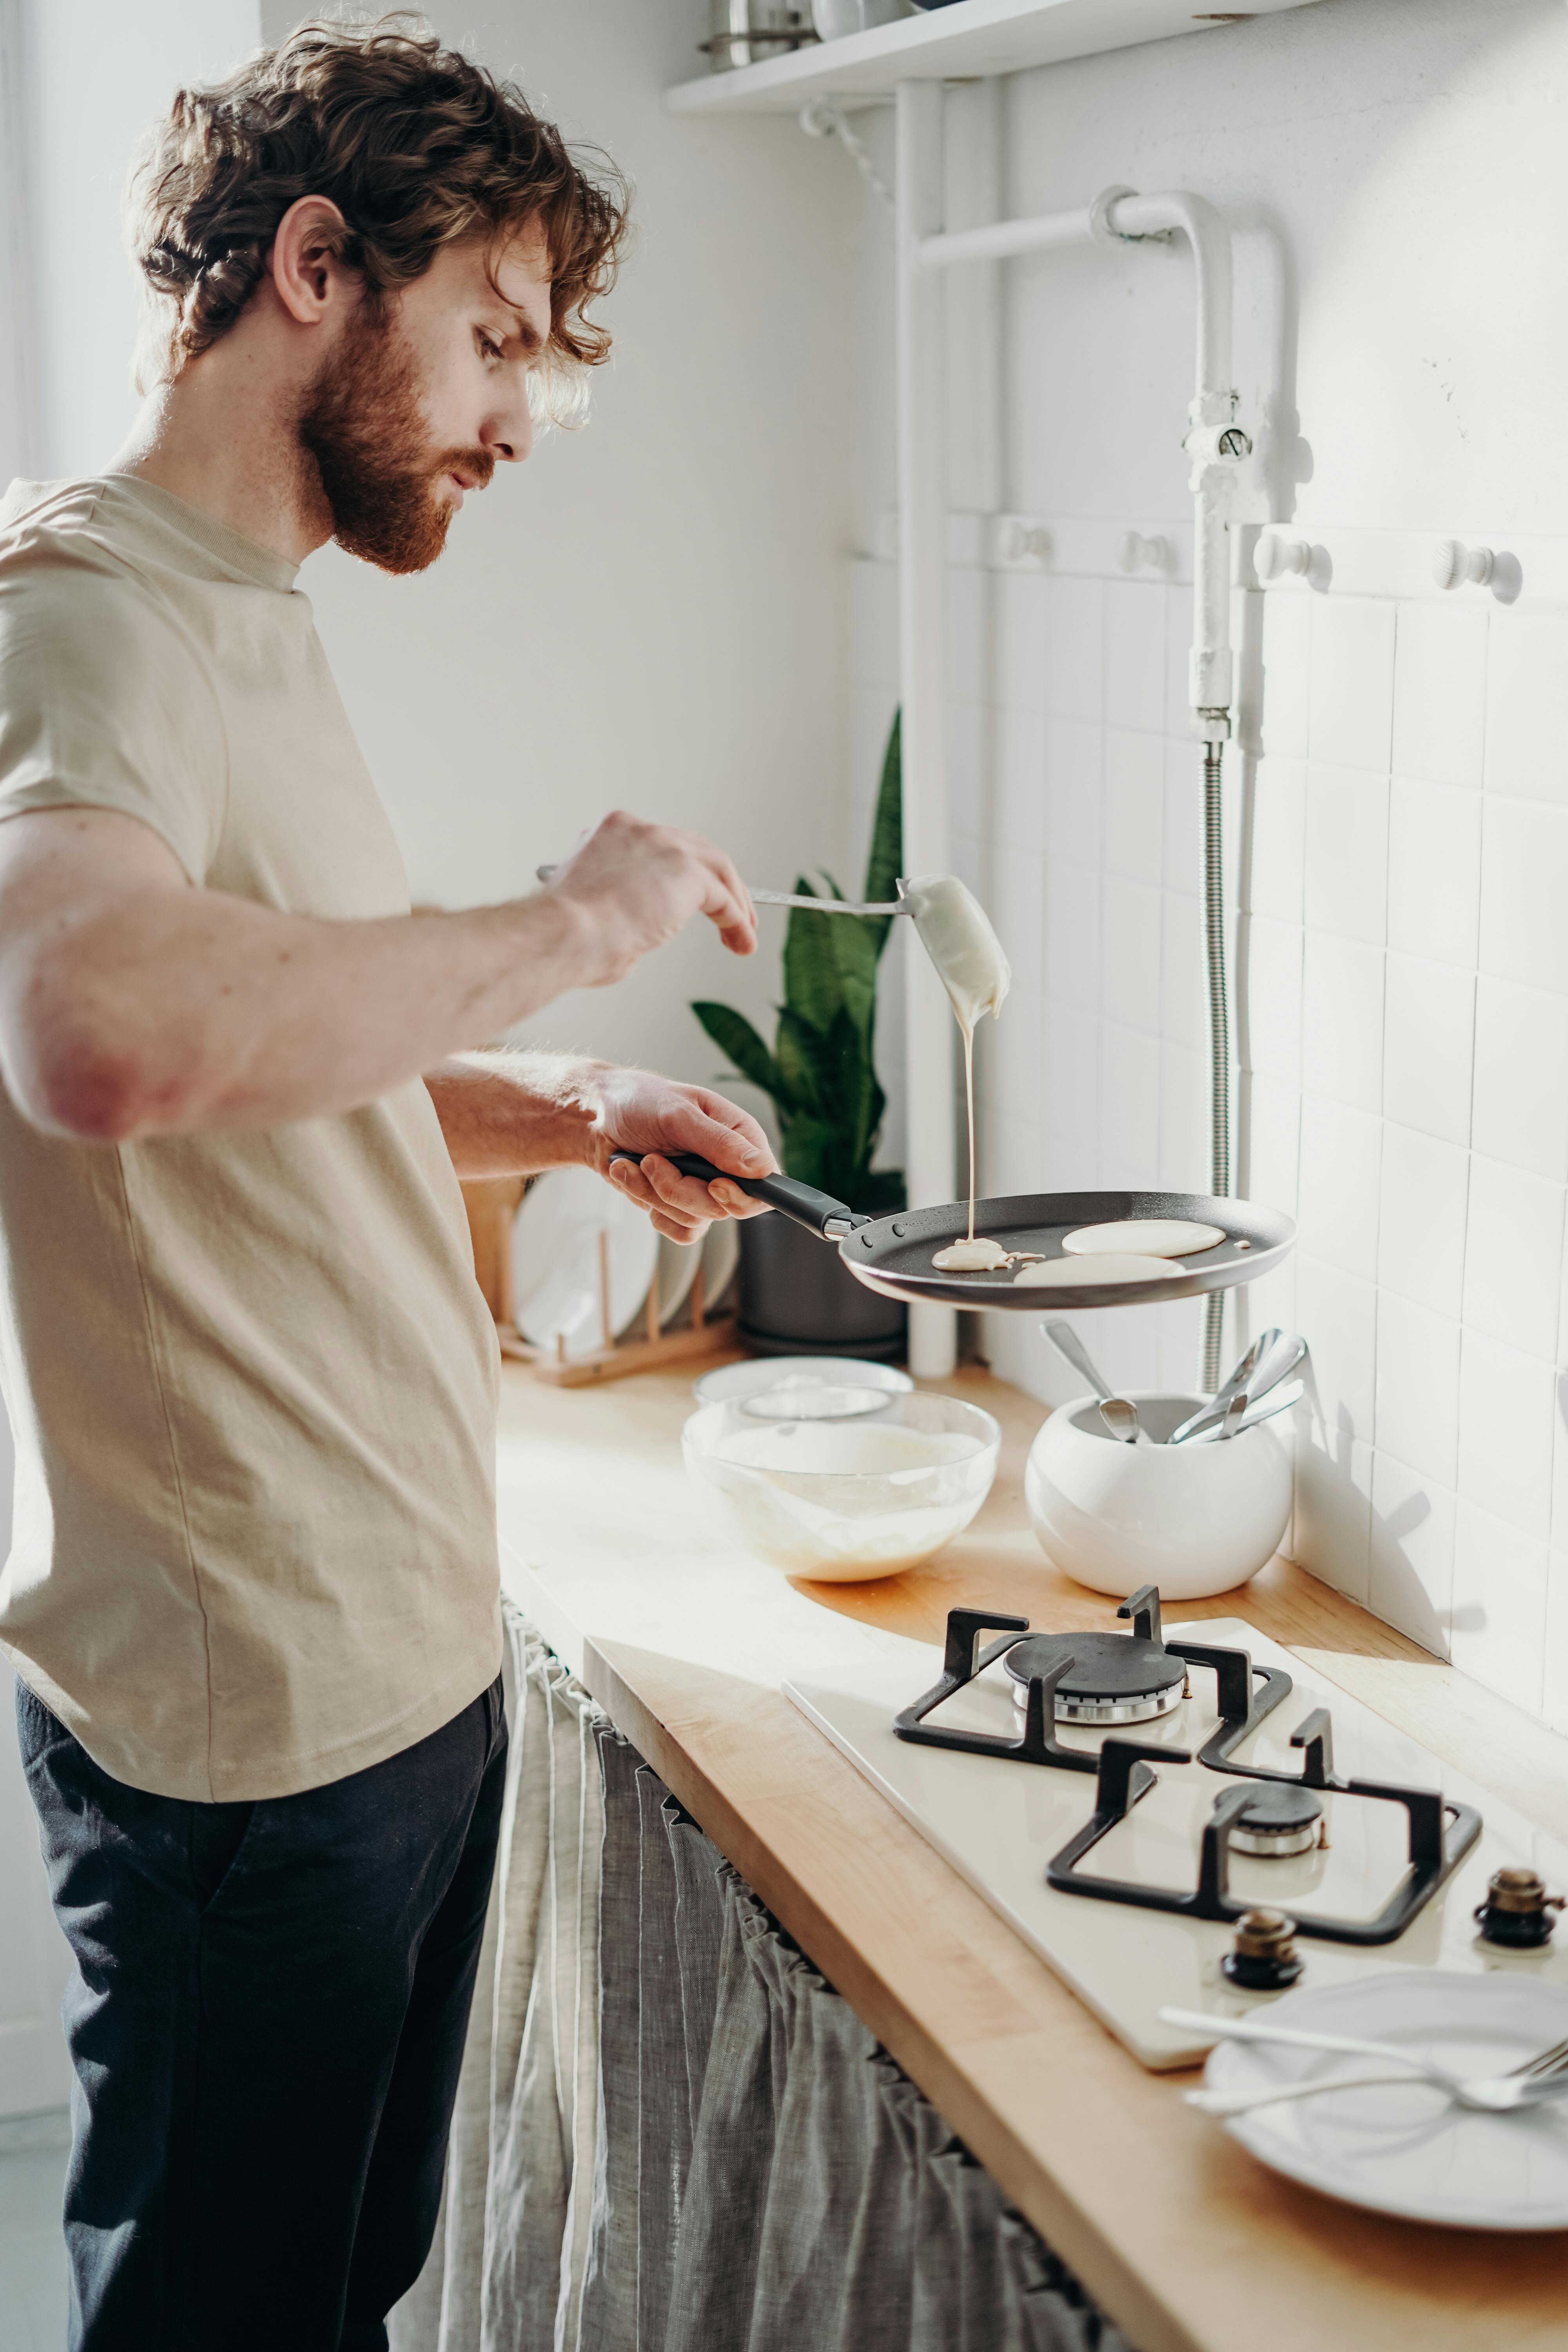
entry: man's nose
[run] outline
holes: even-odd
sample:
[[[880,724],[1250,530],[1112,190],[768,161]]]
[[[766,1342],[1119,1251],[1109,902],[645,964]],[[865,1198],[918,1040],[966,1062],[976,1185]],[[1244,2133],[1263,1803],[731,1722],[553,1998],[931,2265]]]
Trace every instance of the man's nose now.
[[[481,436],[483,445],[498,462],[521,462],[531,454],[533,434],[531,418],[525,401],[519,411],[496,418],[487,425]]]

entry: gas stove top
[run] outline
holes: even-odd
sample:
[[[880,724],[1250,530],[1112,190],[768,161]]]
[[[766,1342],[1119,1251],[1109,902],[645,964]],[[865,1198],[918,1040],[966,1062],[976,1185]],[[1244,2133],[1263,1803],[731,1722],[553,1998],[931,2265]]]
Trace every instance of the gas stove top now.
[[[1352,1697],[1318,1680],[1280,1647],[1234,1620],[1164,1630],[1156,1591],[1145,1588],[1122,1606],[1127,1633],[1037,1633],[1014,1614],[953,1610],[942,1654],[917,1643],[823,1681],[786,1682],[787,1695],[1149,2067],[1195,2063],[1205,2044],[1157,2021],[1166,2004],[1234,2016],[1302,1979],[1316,1985],[1394,1968],[1515,1969],[1568,1985],[1568,1931],[1520,1890],[1542,1879],[1561,1893],[1568,1884],[1568,1855],[1500,1801],[1460,1779]]]

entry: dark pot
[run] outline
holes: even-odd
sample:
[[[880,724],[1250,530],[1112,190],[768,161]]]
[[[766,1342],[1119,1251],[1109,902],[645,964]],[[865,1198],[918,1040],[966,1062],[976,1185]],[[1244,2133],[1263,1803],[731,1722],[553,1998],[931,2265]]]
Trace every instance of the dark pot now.
[[[883,1297],[857,1281],[841,1262],[836,1243],[825,1242],[776,1212],[742,1222],[740,1231],[740,1340],[753,1352],[763,1354],[837,1354],[900,1361],[906,1350],[906,1311],[901,1302]]]

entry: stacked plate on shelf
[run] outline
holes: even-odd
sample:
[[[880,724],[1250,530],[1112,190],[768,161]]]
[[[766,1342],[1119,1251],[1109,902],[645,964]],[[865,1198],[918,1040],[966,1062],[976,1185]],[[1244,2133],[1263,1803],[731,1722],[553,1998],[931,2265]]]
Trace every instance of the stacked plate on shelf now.
[[[515,1326],[524,1340],[570,1360],[593,1354],[642,1319],[649,1292],[656,1285],[658,1319],[661,1328],[672,1321],[688,1298],[700,1259],[707,1305],[715,1305],[734,1276],[739,1253],[738,1227],[730,1220],[711,1224],[700,1248],[678,1244],[658,1235],[645,1213],[587,1169],[567,1168],[549,1171],[532,1182],[516,1213],[511,1234],[512,1299]]]

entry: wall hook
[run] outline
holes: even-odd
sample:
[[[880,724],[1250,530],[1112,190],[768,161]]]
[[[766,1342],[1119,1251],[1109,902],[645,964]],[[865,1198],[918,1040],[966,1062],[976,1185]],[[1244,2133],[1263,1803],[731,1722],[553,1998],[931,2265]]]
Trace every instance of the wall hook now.
[[[1491,549],[1484,546],[1469,547],[1456,540],[1447,539],[1439,542],[1432,557],[1431,576],[1436,585],[1442,590],[1451,590],[1463,584],[1487,585],[1491,583],[1496,566],[1496,559]]]
[[[1286,576],[1306,577],[1310,571],[1313,549],[1309,541],[1295,535],[1278,531],[1267,531],[1260,536],[1255,551],[1254,564],[1257,576],[1264,582]]]
[[[1161,534],[1145,536],[1134,530],[1127,533],[1123,542],[1121,558],[1121,567],[1126,572],[1145,569],[1163,571],[1171,567],[1172,549],[1169,541]]]

